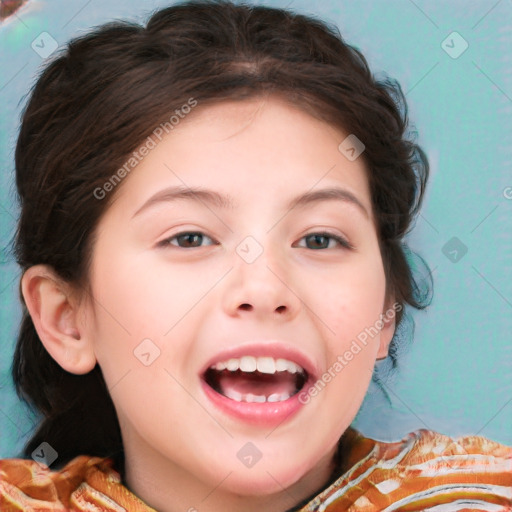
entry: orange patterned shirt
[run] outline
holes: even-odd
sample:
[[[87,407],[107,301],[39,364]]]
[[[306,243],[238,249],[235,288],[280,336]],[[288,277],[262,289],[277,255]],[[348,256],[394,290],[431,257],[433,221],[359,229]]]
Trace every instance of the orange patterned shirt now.
[[[468,436],[454,439],[429,430],[422,429],[410,434],[398,442],[387,443],[369,439],[354,431],[350,452],[347,460],[349,469],[298,511],[303,512],[452,512],[459,511],[512,512],[512,448],[478,436]],[[34,460],[18,459],[0,459],[0,510],[4,512],[35,511],[40,512],[73,511],[117,512],[156,512],[122,484],[119,473],[115,470],[111,459],[81,455],[68,462],[62,469],[54,471]]]

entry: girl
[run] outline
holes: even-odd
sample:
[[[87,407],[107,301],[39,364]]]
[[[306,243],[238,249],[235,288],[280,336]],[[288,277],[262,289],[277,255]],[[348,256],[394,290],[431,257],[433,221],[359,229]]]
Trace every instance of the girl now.
[[[408,266],[403,239],[420,207],[429,172],[425,153],[408,137],[405,101],[398,84],[374,79],[363,56],[324,23],[279,9],[195,0],[155,12],[145,27],[117,21],[75,40],[42,72],[25,110],[16,150],[16,181],[21,207],[16,246],[25,310],[12,367],[18,394],[46,416],[24,451],[32,460],[0,460],[1,510],[249,511],[512,510],[512,449],[481,437],[454,439],[422,429],[393,444],[366,439],[350,426],[365,396],[377,360],[394,356],[406,304],[421,310],[428,301]]]

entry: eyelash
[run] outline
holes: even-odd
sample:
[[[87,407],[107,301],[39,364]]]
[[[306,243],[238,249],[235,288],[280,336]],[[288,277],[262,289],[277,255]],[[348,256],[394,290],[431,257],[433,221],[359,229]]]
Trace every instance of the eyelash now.
[[[344,238],[338,235],[325,231],[320,232],[315,232],[309,233],[303,236],[300,240],[313,236],[319,236],[331,239],[336,241],[342,248],[352,250],[350,249],[354,249],[354,246]],[[201,236],[205,236],[211,240],[214,240],[203,233],[198,231],[185,231],[176,234],[171,237],[167,238],[156,244],[160,247],[165,247],[172,246],[177,248],[186,249],[186,247],[181,247],[171,243],[171,241],[180,237],[187,235]],[[314,249],[310,250],[322,250],[329,249],[328,248]],[[189,247],[188,249],[196,249],[201,247]]]

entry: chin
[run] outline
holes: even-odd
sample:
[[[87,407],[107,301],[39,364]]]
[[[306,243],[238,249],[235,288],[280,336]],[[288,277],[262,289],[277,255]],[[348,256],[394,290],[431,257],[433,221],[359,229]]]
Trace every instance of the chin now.
[[[314,465],[305,461],[292,461],[290,458],[278,460],[266,459],[264,463],[263,458],[252,467],[245,467],[241,464],[227,477],[222,486],[223,490],[239,496],[250,497],[258,496],[262,497],[280,493],[297,483],[309,473],[314,467]],[[216,478],[221,471],[219,467],[219,472],[215,473]],[[282,465],[284,461],[287,465]],[[226,472],[224,467],[222,471]]]
[[[225,481],[224,491],[243,497],[263,497],[281,493],[299,480],[296,477],[292,479],[287,478],[282,476],[280,472],[264,471],[257,474],[251,473],[251,470],[235,472]]]

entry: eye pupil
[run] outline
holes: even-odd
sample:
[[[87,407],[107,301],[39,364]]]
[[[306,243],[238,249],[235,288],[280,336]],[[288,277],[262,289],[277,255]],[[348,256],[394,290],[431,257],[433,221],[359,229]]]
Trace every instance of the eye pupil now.
[[[324,241],[328,239],[329,238],[324,235],[316,234],[311,236],[314,240],[314,244],[320,245],[321,246],[325,246],[325,244],[322,244],[322,240],[321,242],[322,238]],[[328,246],[328,241],[327,244]]]
[[[188,234],[180,235],[178,238],[182,240],[184,239],[187,241],[185,242],[187,246],[192,245],[193,245],[193,241],[190,245],[188,242],[190,242],[192,238],[194,238],[201,237],[199,242],[199,244],[202,239],[202,235],[200,234],[194,233],[190,233]]]

